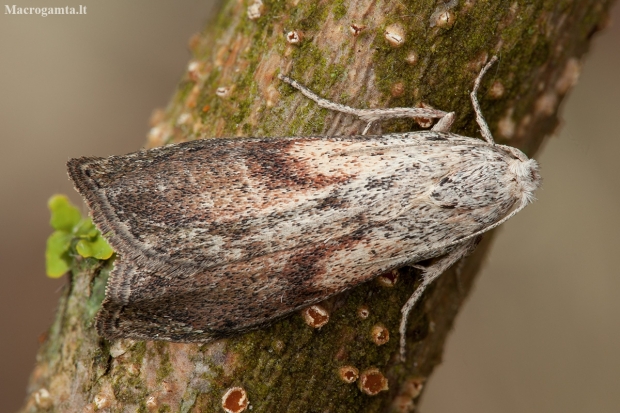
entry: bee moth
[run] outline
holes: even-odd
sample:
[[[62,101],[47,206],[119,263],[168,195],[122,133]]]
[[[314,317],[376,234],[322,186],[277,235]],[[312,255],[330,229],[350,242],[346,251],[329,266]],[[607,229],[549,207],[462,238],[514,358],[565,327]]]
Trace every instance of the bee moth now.
[[[471,98],[484,141],[448,132],[455,114],[426,108],[357,109],[327,101],[285,76],[279,77],[324,107],[355,115],[369,122],[362,135],[197,140],[108,158],[81,158],[68,161],[69,177],[90,208],[94,223],[118,254],[96,322],[97,331],[108,339],[125,338],[190,342],[206,342],[254,329],[402,266],[437,257],[431,266],[424,268],[422,282],[404,306],[400,330],[400,355],[404,359],[406,318],[426,287],[450,266],[473,249],[479,235],[505,222],[531,202],[540,181],[537,163],[513,147],[495,144],[475,96],[483,75],[497,58],[493,58],[476,78]],[[374,121],[394,117],[441,118],[432,130],[371,136],[365,135]]]

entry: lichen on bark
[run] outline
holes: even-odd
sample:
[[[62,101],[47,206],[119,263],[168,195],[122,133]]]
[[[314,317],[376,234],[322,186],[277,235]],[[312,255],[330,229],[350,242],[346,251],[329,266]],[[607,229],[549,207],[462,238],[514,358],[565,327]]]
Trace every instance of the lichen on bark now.
[[[247,10],[256,0],[225,0],[218,18],[190,40],[193,57],[168,107],[157,118],[148,138],[148,146],[218,136],[271,136],[360,133],[364,126],[355,119],[321,109],[276,79],[279,72],[289,75],[326,98],[355,107],[378,107],[428,105],[458,114],[453,130],[463,135],[478,136],[468,94],[478,70],[492,54],[500,56],[500,63],[485,77],[481,95],[482,108],[498,141],[519,147],[531,156],[558,125],[557,107],[576,79],[591,36],[604,25],[611,1],[577,0],[552,1],[478,0],[377,2],[372,0],[322,2],[264,1],[260,17],[250,20]],[[225,391],[236,386],[245,389],[253,412],[346,412],[413,411],[422,386],[441,359],[444,342],[491,241],[490,233],[471,257],[442,276],[428,291],[409,319],[407,363],[397,362],[400,309],[417,284],[418,274],[411,268],[402,269],[394,287],[373,281],[321,303],[330,313],[330,322],[320,329],[311,329],[297,313],[266,328],[228,340],[203,345],[123,340],[111,343],[97,336],[91,323],[103,296],[103,287],[113,262],[76,258],[56,318],[38,354],[23,412],[60,411],[221,412]],[[361,373],[375,367],[387,380],[388,388],[373,397],[341,379],[339,372],[342,366],[353,366]],[[377,124],[373,132],[410,130],[417,127],[412,119]],[[388,342],[377,346],[370,333],[376,324],[385,327],[391,336]],[[286,34],[293,29],[302,37],[298,44],[287,43]],[[385,38],[388,28],[403,39],[391,43]],[[363,306],[368,316],[359,317]]]

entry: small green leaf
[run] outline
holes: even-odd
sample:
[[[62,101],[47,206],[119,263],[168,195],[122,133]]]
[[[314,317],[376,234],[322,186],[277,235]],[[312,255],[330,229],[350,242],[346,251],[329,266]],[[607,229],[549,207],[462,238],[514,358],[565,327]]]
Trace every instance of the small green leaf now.
[[[49,199],[48,204],[51,214],[50,224],[54,229],[67,232],[71,232],[74,226],[78,224],[82,218],[79,209],[71,204],[66,196],[62,195],[54,195]]]
[[[79,210],[63,195],[53,195],[47,203],[51,213],[50,223],[56,231],[48,238],[46,252],[46,271],[48,276],[54,278],[60,277],[69,270],[73,259],[72,251],[74,245],[77,252],[83,257],[93,257],[100,260],[106,260],[112,256],[113,250],[102,236],[90,218],[82,218]]]
[[[86,238],[91,239],[99,235],[99,231],[95,226],[90,218],[84,218],[79,224],[76,228],[75,233],[77,237],[82,238]]]
[[[46,252],[46,272],[49,277],[53,278],[57,278],[66,273],[69,269],[69,265],[70,263],[67,254],[71,244],[72,235],[62,231],[56,231],[51,234],[47,241]]]
[[[76,246],[77,252],[83,257],[93,257],[98,259],[103,260],[107,259],[111,257],[113,253],[112,249],[107,242],[101,235],[97,235],[93,240],[89,240],[83,239],[79,240]]]

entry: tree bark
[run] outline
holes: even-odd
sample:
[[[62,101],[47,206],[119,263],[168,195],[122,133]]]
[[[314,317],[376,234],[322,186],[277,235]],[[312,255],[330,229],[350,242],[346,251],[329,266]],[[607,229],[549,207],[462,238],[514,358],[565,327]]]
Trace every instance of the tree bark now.
[[[478,136],[469,96],[475,76],[492,54],[501,59],[482,82],[481,106],[497,142],[518,147],[531,157],[558,125],[557,106],[575,82],[592,35],[603,27],[612,1],[576,0],[554,1],[475,0],[379,2],[372,0],[302,2],[298,0],[261,2],[225,0],[218,18],[189,41],[194,56],[168,108],[161,113],[148,137],[148,147],[208,137],[340,135],[359,134],[365,125],[350,116],[323,110],[277,79],[278,72],[289,75],[322,96],[350,106],[370,108],[427,105],[457,114],[452,131],[467,136]],[[402,268],[393,287],[375,280],[321,303],[330,312],[330,323],[319,329],[311,329],[297,313],[269,327],[234,338],[203,345],[125,340],[109,342],[97,336],[92,323],[104,294],[104,286],[113,263],[76,258],[53,325],[38,354],[29,385],[29,397],[21,411],[105,412],[223,412],[222,398],[233,386],[243,389],[254,412],[345,412],[414,411],[424,383],[441,359],[444,343],[491,242],[492,234],[487,234],[475,253],[447,272],[428,290],[409,318],[407,363],[398,362],[398,328],[400,309],[419,281],[416,269]],[[362,390],[361,378],[354,384],[344,383],[341,368],[351,366],[362,374],[375,371],[387,379],[387,389],[373,396]],[[375,125],[371,133],[415,130],[414,120],[398,120]],[[390,340],[379,346],[370,338],[373,326],[386,327]]]

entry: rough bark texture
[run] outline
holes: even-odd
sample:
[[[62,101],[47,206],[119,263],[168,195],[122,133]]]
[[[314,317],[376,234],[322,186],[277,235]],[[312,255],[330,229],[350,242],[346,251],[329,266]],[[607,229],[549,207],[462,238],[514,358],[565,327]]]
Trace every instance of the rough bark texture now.
[[[325,111],[276,79],[277,72],[288,74],[329,99],[356,107],[414,106],[422,103],[458,114],[453,132],[476,137],[477,129],[468,96],[477,73],[488,57],[497,54],[502,58],[483,81],[481,105],[497,141],[515,146],[532,156],[558,125],[557,107],[578,76],[581,61],[592,35],[605,24],[611,0],[542,0],[392,1],[266,1],[257,20],[248,18],[249,1],[226,0],[218,19],[189,41],[194,57],[168,108],[155,119],[147,146],[208,137],[231,136],[271,136],[360,133],[364,125],[352,117]],[[324,302],[332,317],[327,325],[317,330],[310,328],[298,313],[263,330],[206,345],[121,341],[110,343],[98,337],[92,326],[112,263],[77,259],[67,284],[57,316],[38,355],[23,412],[45,411],[80,412],[93,411],[222,412],[222,395],[235,385],[246,391],[253,412],[346,412],[413,411],[422,384],[441,360],[444,342],[491,241],[488,233],[475,254],[444,275],[430,289],[410,317],[408,362],[397,362],[399,310],[416,285],[417,272],[403,268],[393,288],[372,282]],[[389,389],[371,397],[340,378],[339,368],[352,365],[362,372],[374,367],[387,378]],[[376,126],[373,132],[412,130],[414,121],[390,121]],[[380,324],[390,332],[390,340],[380,347],[371,341],[371,329]],[[386,31],[404,37],[398,48],[386,40]],[[289,31],[296,31],[302,40],[295,45],[286,41]],[[364,305],[368,311],[368,318],[358,316]],[[362,30],[354,36],[352,25]]]

